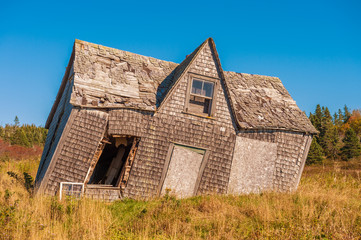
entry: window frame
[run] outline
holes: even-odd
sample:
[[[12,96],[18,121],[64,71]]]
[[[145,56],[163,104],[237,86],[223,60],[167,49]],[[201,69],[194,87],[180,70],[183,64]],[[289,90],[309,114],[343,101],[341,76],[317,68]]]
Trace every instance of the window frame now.
[[[218,78],[209,77],[191,73],[189,75],[187,90],[184,108],[184,112],[187,113],[203,117],[214,117],[215,109],[217,101],[218,86],[219,84],[220,79]],[[189,111],[189,105],[190,97],[192,96],[201,97],[205,99],[211,99],[211,104],[210,109],[208,114],[206,113],[202,113]],[[213,88],[212,97],[209,97],[197,94],[191,93],[192,89],[193,80],[197,80],[207,82],[213,83]]]

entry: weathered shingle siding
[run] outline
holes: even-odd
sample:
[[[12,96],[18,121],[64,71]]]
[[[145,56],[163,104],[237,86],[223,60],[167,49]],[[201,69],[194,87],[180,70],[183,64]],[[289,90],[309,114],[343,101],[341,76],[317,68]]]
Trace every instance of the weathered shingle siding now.
[[[90,162],[98,146],[100,141],[103,137],[105,132],[108,120],[108,114],[106,113],[95,110],[87,110],[73,109],[72,119],[69,120],[67,134],[62,137],[61,144],[59,147],[57,156],[53,159],[54,165],[49,175],[45,192],[51,194],[55,194],[59,187],[60,182],[82,182],[84,181],[89,168]]]
[[[101,200],[107,202],[111,202],[117,200],[119,200],[121,197],[119,188],[115,187],[109,188],[111,187],[104,187],[98,186],[96,187],[89,187],[85,189],[84,195],[88,198],[96,200]]]
[[[206,76],[217,78],[220,78],[220,72],[216,63],[215,56],[212,52],[209,41],[207,41],[207,42],[204,47],[203,47],[199,53],[199,54],[189,69],[190,72],[197,73],[201,75]]]
[[[48,134],[45,143],[36,179],[37,183],[41,181],[48,167],[53,156],[54,152],[58,145],[59,140],[67,123],[70,114],[73,106],[69,103],[70,99],[71,92],[73,84],[73,81],[67,81],[67,83],[64,91],[57,108],[49,128]]]
[[[289,191],[297,187],[297,179],[300,173],[301,167],[304,162],[306,158],[305,154],[307,154],[305,150],[308,142],[310,138],[310,135],[306,135],[302,133],[280,131],[277,134],[276,141],[278,145],[277,158],[275,165],[275,172],[273,181],[275,190],[285,191]]]
[[[147,131],[149,125],[149,121],[153,113],[145,111],[130,109],[120,109],[116,110],[109,110],[109,123],[108,134],[113,135],[123,135],[136,136],[140,137],[144,135]]]
[[[239,133],[236,135],[257,140],[275,143],[277,144],[277,158],[275,164],[273,178],[273,189],[283,191],[288,191],[297,187],[299,178],[300,175],[307,156],[309,145],[312,140],[312,136],[308,134],[288,131],[276,130],[262,130],[258,131],[247,130],[239,132]]]
[[[200,117],[185,113],[183,113],[186,96],[187,86],[190,76],[187,72],[183,78],[179,81],[174,90],[162,107],[154,116],[151,120],[146,133],[140,142],[138,152],[132,170],[125,193],[129,197],[143,197],[154,196],[157,192],[170,143],[174,142],[207,149],[211,152],[201,180],[199,188],[199,193],[212,192],[217,192],[224,193],[227,187],[235,138],[235,131],[226,98],[223,91],[223,87],[218,88],[216,95],[216,110],[214,119]],[[210,49],[206,50],[201,51],[208,54],[199,54],[197,59],[191,64],[190,69],[196,69],[193,67],[203,61],[208,67],[208,71],[202,72],[203,75],[213,77],[215,76],[214,72],[217,71],[214,64],[208,62],[213,61],[213,57],[209,57]],[[209,44],[204,47],[209,48]]]

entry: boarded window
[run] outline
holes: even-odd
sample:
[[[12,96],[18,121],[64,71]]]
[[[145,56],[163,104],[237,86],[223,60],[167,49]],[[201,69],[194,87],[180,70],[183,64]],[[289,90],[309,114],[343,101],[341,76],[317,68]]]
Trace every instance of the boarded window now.
[[[166,191],[170,191],[170,194],[175,195],[182,198],[192,196],[196,190],[197,180],[198,180],[201,166],[205,154],[205,150],[197,148],[189,147],[181,145],[174,145],[171,154],[168,169],[164,181],[161,192],[163,195]]]
[[[272,188],[272,184],[274,171],[275,162],[277,157],[277,145],[278,144],[251,139],[241,137],[237,137],[233,158],[228,189],[228,193],[237,194],[243,193],[258,192]]]

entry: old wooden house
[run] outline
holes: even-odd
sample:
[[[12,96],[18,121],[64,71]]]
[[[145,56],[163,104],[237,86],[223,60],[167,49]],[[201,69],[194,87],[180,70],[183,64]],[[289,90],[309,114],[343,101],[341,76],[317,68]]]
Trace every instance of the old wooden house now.
[[[137,198],[158,197],[167,191],[180,197],[211,193],[234,194],[274,190],[287,191],[297,188],[315,129],[306,116],[298,107],[278,78],[265,76],[223,71],[213,40],[209,38],[178,64],[78,40],[75,41],[72,54],[55,101],[46,123],[49,131],[36,178],[37,193],[56,195],[62,185],[62,191],[76,188],[88,197],[112,200],[124,197]]]

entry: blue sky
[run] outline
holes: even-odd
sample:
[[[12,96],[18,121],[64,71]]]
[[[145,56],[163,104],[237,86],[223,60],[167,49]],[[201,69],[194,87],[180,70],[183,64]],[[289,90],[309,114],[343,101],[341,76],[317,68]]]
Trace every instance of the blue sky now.
[[[53,1],[0,1],[0,125],[13,122],[15,115],[19,117],[21,123],[33,123],[37,125],[44,125],[53,103],[70,56],[74,40],[79,39],[179,63],[209,36],[214,38],[224,70],[274,76],[279,77],[300,108],[308,113],[314,110],[316,104],[328,106],[332,113],[346,104],[352,109],[361,108],[361,1],[314,1],[192,1]]]

